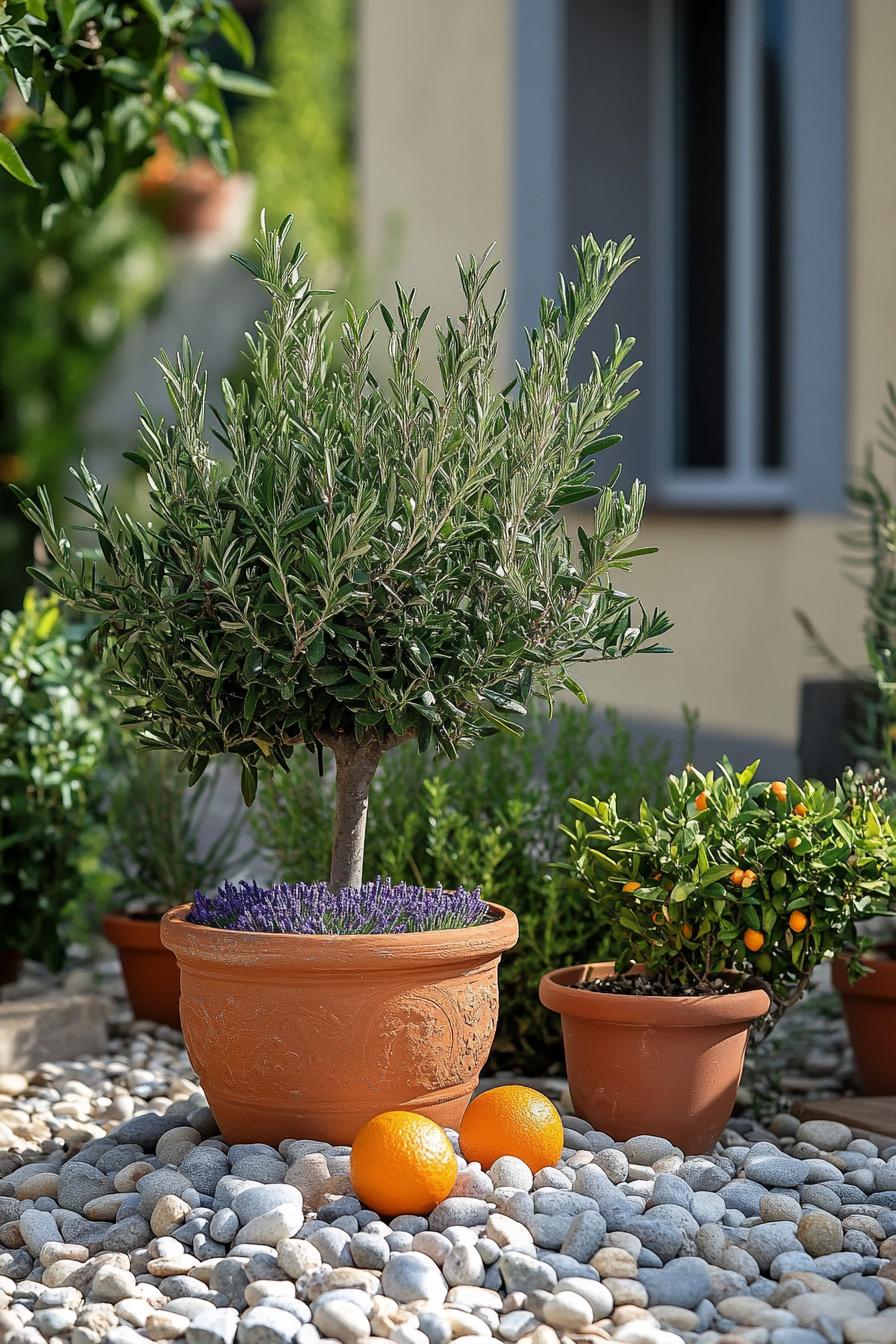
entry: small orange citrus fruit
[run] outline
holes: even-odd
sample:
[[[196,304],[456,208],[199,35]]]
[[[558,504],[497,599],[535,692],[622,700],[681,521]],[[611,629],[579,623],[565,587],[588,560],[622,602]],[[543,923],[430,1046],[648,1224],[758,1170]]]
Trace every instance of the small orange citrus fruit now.
[[[630,894],[640,889],[641,884],[636,881],[630,881],[623,886],[622,891],[626,894]]]
[[[487,1090],[472,1100],[463,1116],[459,1132],[461,1151],[468,1162],[477,1161],[485,1171],[500,1157],[506,1155],[514,1156],[525,1162],[534,1173],[561,1160],[563,1145],[563,1125],[558,1111],[542,1093],[523,1085],[508,1085]]]
[[[691,939],[693,935],[693,926],[689,923],[684,923],[680,928],[685,939]]]
[[[757,880],[757,875],[753,870],[748,868],[744,871],[741,884],[742,888],[748,888],[755,884]]]
[[[795,849],[799,845],[800,841],[799,836],[793,835],[788,837],[787,844],[791,849]]]
[[[732,884],[737,887],[740,887],[743,883],[745,875],[745,871],[741,868],[737,868],[732,872],[730,880]]]
[[[793,813],[801,817],[805,817],[808,813],[808,810],[805,804],[800,802],[794,806]]]
[[[747,929],[743,936],[744,943],[748,950],[752,952],[757,952],[761,950],[765,942],[765,938],[764,934],[757,930],[751,929]]]
[[[809,921],[806,915],[801,911],[795,911],[791,913],[788,922],[789,928],[795,933],[800,934],[804,932],[808,925]]]
[[[697,796],[695,800],[696,811],[701,812],[705,811],[708,805],[707,795],[705,791],[701,791]]]
[[[773,794],[778,801],[782,802],[786,802],[787,796],[787,787],[785,782],[779,780],[773,782],[770,787]]]
[[[357,1134],[351,1151],[350,1166],[352,1187],[365,1206],[390,1217],[407,1212],[427,1216],[434,1207],[449,1195],[457,1176],[457,1160],[451,1143],[444,1129],[434,1121],[413,1112],[397,1110],[383,1113],[368,1121]]]

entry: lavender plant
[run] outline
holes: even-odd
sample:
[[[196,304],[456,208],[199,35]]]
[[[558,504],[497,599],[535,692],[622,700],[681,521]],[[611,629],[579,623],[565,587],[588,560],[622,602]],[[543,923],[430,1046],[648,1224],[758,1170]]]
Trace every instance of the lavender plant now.
[[[489,906],[481,899],[479,888],[467,892],[462,886],[451,892],[400,883],[393,886],[390,880],[379,878],[358,888],[345,888],[334,892],[327,883],[279,883],[270,888],[259,887],[255,882],[225,883],[214,893],[207,894],[197,891],[187,919],[193,923],[233,931],[267,933],[330,934],[398,934],[477,926],[490,918]]]
[[[602,486],[594,478],[594,456],[620,441],[605,428],[632,399],[632,342],[616,333],[611,352],[578,387],[567,375],[575,349],[614,284],[631,263],[631,240],[600,245],[589,235],[574,251],[578,278],[541,303],[539,325],[527,332],[528,362],[502,392],[493,377],[504,295],[491,305],[485,290],[495,268],[486,256],[459,263],[464,312],[436,329],[438,384],[422,380],[420,339],[427,315],[399,285],[394,309],[379,308],[388,336],[388,370],[383,380],[373,372],[374,314],[346,303],[337,362],[326,333],[331,319],[302,270],[304,252],[286,247],[290,221],[273,231],[262,221],[257,263],[245,262],[270,297],[270,310],[248,342],[249,379],[237,388],[224,381],[220,437],[232,461],[229,466],[213,458],[205,425],[207,381],[186,340],[177,359],[160,361],[176,416],[172,425],[143,416],[143,452],[132,456],[147,475],[152,524],[119,513],[84,462],[76,473],[99,552],[76,557],[44,491],[21,507],[42,532],[56,571],[45,580],[69,601],[96,616],[100,644],[110,647],[116,689],[149,744],[180,750],[195,781],[215,753],[241,757],[244,800],[254,799],[260,762],[285,769],[296,746],[334,753],[337,774],[330,888],[360,887],[370,786],[383,754],[408,738],[449,755],[499,729],[520,735],[532,694],[549,701],[564,687],[585,698],[570,673],[572,663],[651,651],[670,624],[663,613],[640,610],[613,577],[649,548],[635,547],[646,498],[642,484],[617,491],[618,468]],[[575,552],[561,508],[597,498],[590,530],[580,526]]]

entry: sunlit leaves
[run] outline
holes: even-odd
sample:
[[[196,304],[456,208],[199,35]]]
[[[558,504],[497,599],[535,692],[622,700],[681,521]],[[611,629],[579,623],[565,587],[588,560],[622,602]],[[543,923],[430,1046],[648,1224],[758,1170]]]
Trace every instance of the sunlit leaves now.
[[[142,451],[132,457],[147,474],[153,526],[120,515],[85,465],[75,472],[105,567],[73,558],[45,495],[22,506],[43,531],[65,596],[99,616],[99,642],[111,645],[130,715],[161,742],[184,751],[195,773],[212,754],[231,751],[242,758],[244,796],[252,798],[260,757],[283,766],[297,744],[312,748],[336,732],[389,745],[410,735],[451,755],[486,732],[521,732],[530,696],[580,691],[569,670],[579,660],[617,658],[654,646],[669,624],[661,612],[645,613],[613,582],[613,571],[631,568],[646,496],[638,482],[626,492],[592,479],[592,455],[607,439],[606,426],[629,400],[630,344],[616,333],[611,354],[580,387],[569,384],[568,367],[577,341],[629,262],[630,243],[599,245],[587,237],[576,251],[576,276],[528,338],[531,363],[518,369],[514,391],[495,391],[493,373],[504,298],[488,299],[489,256],[459,263],[464,311],[437,328],[438,384],[422,382],[419,342],[429,316],[403,288],[376,314],[346,306],[336,362],[327,333],[330,317],[303,271],[304,253],[288,244],[289,220],[277,230],[263,226],[251,270],[269,295],[270,307],[247,342],[248,376],[239,386],[224,385],[218,434],[230,460],[216,460],[207,434],[205,373],[188,343],[160,364],[174,411],[172,424],[144,415]],[[574,548],[558,506],[581,488],[597,500]],[[373,375],[374,346],[386,339],[386,373]]]
[[[619,816],[615,798],[571,801],[579,816],[565,830],[571,842],[565,870],[574,875],[608,922],[620,927],[618,968],[641,962],[668,993],[710,991],[717,976],[729,972],[757,977],[771,990],[777,1013],[800,994],[815,964],[845,948],[862,948],[856,922],[896,907],[896,842],[891,807],[882,806],[878,791],[848,778],[833,792],[816,783],[777,782],[773,785],[757,780],[758,761],[737,772],[726,759],[705,775],[693,767],[668,781],[668,801],[661,808],[642,803],[637,819]],[[762,936],[759,947],[751,947],[744,936],[749,931]]]

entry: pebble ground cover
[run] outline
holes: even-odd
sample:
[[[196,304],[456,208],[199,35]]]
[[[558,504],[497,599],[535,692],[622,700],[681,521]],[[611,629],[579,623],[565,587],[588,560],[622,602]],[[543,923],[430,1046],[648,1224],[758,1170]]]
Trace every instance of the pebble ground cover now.
[[[661,1138],[646,1135],[619,1144],[573,1116],[564,1116],[564,1152],[558,1165],[534,1173],[516,1158],[501,1157],[487,1172],[460,1159],[456,1187],[430,1215],[384,1218],[354,1197],[349,1173],[350,1151],[295,1137],[275,1149],[255,1144],[226,1147],[192,1076],[177,1032],[137,1024],[101,1059],[45,1065],[30,1074],[0,1076],[0,1336],[4,1344],[132,1344],[146,1338],[200,1344],[348,1344],[380,1338],[399,1344],[443,1344],[466,1335],[543,1344],[608,1337],[634,1344],[711,1344],[718,1338],[755,1344],[896,1344],[896,1145],[879,1148],[836,1123],[799,1121],[784,1111],[762,1124],[737,1116],[712,1154],[686,1157]]]

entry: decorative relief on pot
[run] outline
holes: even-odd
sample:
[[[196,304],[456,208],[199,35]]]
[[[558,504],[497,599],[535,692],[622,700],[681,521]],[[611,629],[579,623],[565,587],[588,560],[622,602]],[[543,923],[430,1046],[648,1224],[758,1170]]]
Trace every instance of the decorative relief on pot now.
[[[368,1024],[364,1049],[365,1071],[381,1080],[392,1079],[413,1091],[438,1090],[476,1076],[484,1063],[496,1030],[498,1001],[496,982],[480,982],[465,987],[458,993],[431,986],[406,992],[378,1004],[376,1014]]]

